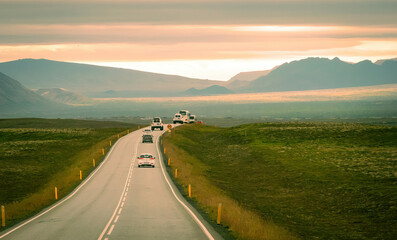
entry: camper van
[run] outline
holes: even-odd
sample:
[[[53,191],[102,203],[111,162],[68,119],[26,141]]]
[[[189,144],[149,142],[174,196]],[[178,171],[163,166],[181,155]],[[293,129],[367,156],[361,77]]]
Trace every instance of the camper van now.
[[[191,115],[189,111],[187,110],[182,110],[180,111],[174,115],[173,122],[174,124],[178,123],[182,124],[186,123],[190,123],[190,117]]]

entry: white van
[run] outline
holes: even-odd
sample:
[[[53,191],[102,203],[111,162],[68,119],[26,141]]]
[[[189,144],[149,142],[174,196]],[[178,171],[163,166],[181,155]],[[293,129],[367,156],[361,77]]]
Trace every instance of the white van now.
[[[191,115],[189,111],[187,110],[180,110],[182,111],[178,111],[180,112],[176,114],[175,115],[173,119],[173,122],[174,124],[179,123],[183,124],[184,123],[190,123],[190,117]]]

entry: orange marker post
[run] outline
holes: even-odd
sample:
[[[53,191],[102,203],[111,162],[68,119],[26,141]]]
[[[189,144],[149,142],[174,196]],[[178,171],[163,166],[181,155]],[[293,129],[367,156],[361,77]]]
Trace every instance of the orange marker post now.
[[[222,203],[219,203],[218,208],[217,225],[218,223],[218,226],[221,222],[221,217],[222,207]]]
[[[95,167],[95,159],[93,159],[93,167]]]
[[[102,153],[104,156],[105,153],[104,148],[102,148]]]
[[[5,208],[2,204],[1,209],[2,222],[1,225],[3,227],[5,227]]]
[[[189,183],[188,188],[188,195],[190,199],[191,197],[191,186]]]
[[[171,159],[169,157],[168,159],[168,165],[169,167],[171,163]]]
[[[178,174],[178,169],[175,169],[175,177],[176,179],[178,175],[177,172]]]
[[[82,171],[80,169],[80,180],[82,180]]]
[[[56,186],[55,188],[55,200],[57,200],[58,199],[57,188]]]

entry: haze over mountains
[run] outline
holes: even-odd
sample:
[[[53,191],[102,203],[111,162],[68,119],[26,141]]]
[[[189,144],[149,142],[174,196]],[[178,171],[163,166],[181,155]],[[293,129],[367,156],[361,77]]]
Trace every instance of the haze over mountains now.
[[[91,97],[103,98],[132,97],[147,97],[212,95],[216,94],[260,92],[293,91],[355,87],[368,86],[397,83],[397,61],[389,60],[380,60],[376,64],[367,60],[355,64],[344,62],[336,58],[332,59],[320,58],[309,58],[287,63],[271,70],[239,73],[227,82],[196,79],[178,76],[107,67],[53,61],[42,59],[26,59],[8,62],[0,63],[0,71],[15,79],[29,89],[48,89],[53,88],[64,89]]]

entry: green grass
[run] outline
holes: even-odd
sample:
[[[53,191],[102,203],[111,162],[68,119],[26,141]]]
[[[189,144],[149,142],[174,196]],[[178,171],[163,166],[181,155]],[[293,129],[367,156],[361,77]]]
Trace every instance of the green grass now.
[[[165,145],[175,146],[199,161],[201,167],[195,171],[200,171],[207,180],[223,194],[237,201],[239,205],[259,215],[263,220],[272,222],[288,230],[303,239],[394,239],[397,235],[397,165],[397,128],[349,123],[316,123],[282,122],[280,123],[263,123],[243,125],[231,128],[223,128],[195,125],[181,127],[165,138]]]
[[[105,122],[74,120],[34,119],[14,119],[12,120],[0,120],[0,204],[6,206],[7,218],[7,227],[27,217],[54,202],[54,186],[58,187],[60,197],[64,196],[72,190],[79,182],[79,173],[81,169],[85,178],[93,169],[92,162],[95,158],[98,165],[102,158],[101,148],[108,148],[110,139],[114,142],[118,134],[137,126],[130,124],[111,122]]]

